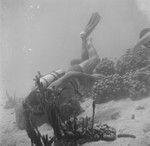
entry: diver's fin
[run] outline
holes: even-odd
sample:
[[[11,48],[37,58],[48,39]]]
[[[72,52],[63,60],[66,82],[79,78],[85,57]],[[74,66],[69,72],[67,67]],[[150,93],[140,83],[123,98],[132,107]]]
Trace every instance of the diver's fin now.
[[[99,12],[94,12],[96,13],[93,13],[90,19],[83,32],[80,33],[81,38],[87,38],[91,33],[97,25],[99,22],[101,17],[100,16],[98,13]]]

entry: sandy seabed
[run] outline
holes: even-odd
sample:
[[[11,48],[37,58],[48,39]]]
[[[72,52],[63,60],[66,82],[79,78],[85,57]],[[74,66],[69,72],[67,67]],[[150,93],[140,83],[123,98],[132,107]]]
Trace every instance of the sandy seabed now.
[[[139,100],[133,101],[130,99],[121,100],[117,101],[111,101],[107,103],[96,105],[96,111],[95,122],[98,123],[105,123],[117,129],[117,134],[119,134],[126,133],[135,135],[136,137],[135,139],[131,138],[118,138],[114,141],[112,142],[108,142],[102,141],[87,143],[83,145],[86,146],[100,146],[98,145],[105,146],[150,146],[150,97]],[[28,138],[25,130],[19,130],[16,126],[15,118],[15,114],[13,109],[8,110],[3,108],[3,104],[1,104],[0,107],[0,146],[30,146],[30,139]],[[91,100],[89,99],[82,104],[82,106],[85,110],[86,111],[79,116],[90,116],[92,115],[92,111]],[[52,134],[54,132],[50,129],[52,128],[46,124],[45,124],[38,129],[43,133],[48,133]]]

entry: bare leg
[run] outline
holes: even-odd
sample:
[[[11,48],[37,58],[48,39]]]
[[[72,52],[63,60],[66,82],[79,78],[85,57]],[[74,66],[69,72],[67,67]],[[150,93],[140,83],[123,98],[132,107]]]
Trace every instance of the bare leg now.
[[[91,33],[97,25],[99,23],[100,19],[100,17],[98,13],[96,12],[97,13],[93,13],[89,21],[84,30],[80,35],[81,35],[82,43],[82,51],[81,58],[83,62],[82,62],[78,65],[81,66],[82,69],[84,73],[90,74],[93,73],[93,69],[94,70],[96,66],[99,62],[100,61],[99,58],[98,54],[92,42],[92,39],[90,39],[90,42],[88,38]]]
[[[97,25],[99,23],[100,19],[100,17],[98,13],[96,12],[97,13],[93,13],[88,23],[83,31],[80,35],[80,36],[82,40],[82,46],[81,61],[80,61],[76,59],[77,60],[72,60],[71,63],[72,67],[68,69],[70,70],[68,71],[73,70],[71,71],[76,71],[80,69],[81,70],[82,68],[83,72],[91,74],[95,66],[99,61],[99,58],[97,53],[93,45],[92,44],[92,40],[88,45],[88,38],[91,33]],[[73,66],[78,64],[79,65],[77,69],[77,66]]]
[[[87,46],[87,39],[86,38],[82,38],[82,49],[81,56],[81,60],[84,61],[90,58],[89,57]]]
[[[82,61],[81,59],[74,59],[70,61],[71,66],[80,64]]]
[[[99,56],[93,44],[92,38],[91,37],[88,41],[88,47],[87,45],[88,49],[89,58],[91,58],[95,56],[99,57],[97,56]]]
[[[142,30],[139,35],[140,40],[138,42],[135,46],[134,49],[135,47],[135,49],[140,47],[143,46],[150,48],[150,28],[146,28]]]
[[[93,71],[99,62],[100,60],[98,56],[93,56],[95,57],[92,57],[80,63],[81,64],[74,65],[70,67],[69,68],[67,71],[68,72],[73,71],[80,72],[88,74],[92,74],[93,72]]]
[[[150,32],[150,28],[145,28],[140,32],[139,37],[140,39],[146,35],[146,34]]]
[[[82,72],[88,74],[92,74],[93,72],[93,71],[97,65],[100,61],[99,57],[98,56],[94,56],[86,60],[79,64],[79,65],[82,69]]]
[[[144,46],[150,48],[150,35],[147,36],[142,39],[135,45],[134,49],[138,48],[142,46]]]
[[[97,13],[93,13],[88,23],[85,28],[80,34],[80,36],[82,40],[82,50],[81,54],[81,58],[80,62],[79,59],[72,60],[70,64],[72,65],[70,66],[76,65],[82,62],[83,61],[88,60],[89,58],[88,43],[87,44],[88,40],[88,37],[97,25],[99,23],[100,19],[100,17],[98,13],[96,12]]]

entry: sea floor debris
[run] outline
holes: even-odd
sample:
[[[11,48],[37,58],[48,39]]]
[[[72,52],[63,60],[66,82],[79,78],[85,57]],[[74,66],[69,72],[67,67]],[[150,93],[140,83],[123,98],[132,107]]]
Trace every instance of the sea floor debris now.
[[[24,104],[25,111],[24,111],[26,119],[26,129],[28,136],[31,140],[31,143],[36,145],[37,146],[51,146],[52,142],[57,143],[70,144],[70,146],[72,146],[72,144],[80,145],[89,142],[103,140],[108,141],[112,141],[116,139],[116,130],[106,124],[101,125],[95,124],[97,125],[92,126],[92,122],[91,118],[87,117],[86,118],[78,119],[76,116],[74,117],[69,118],[69,120],[62,122],[59,116],[59,113],[58,108],[55,103],[52,104],[50,108],[51,108],[51,112],[49,112],[49,116],[51,116],[51,120],[53,121],[50,121],[54,131],[54,136],[49,138],[48,139],[48,135],[41,135],[37,127],[33,124],[31,119],[30,118],[30,114],[31,114],[25,103]]]

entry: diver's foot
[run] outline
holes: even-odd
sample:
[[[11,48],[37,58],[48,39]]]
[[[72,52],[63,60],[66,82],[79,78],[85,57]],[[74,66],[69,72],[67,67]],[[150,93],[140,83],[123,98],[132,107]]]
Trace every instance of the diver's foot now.
[[[87,37],[86,36],[86,32],[82,31],[80,34],[81,39],[86,39]]]

